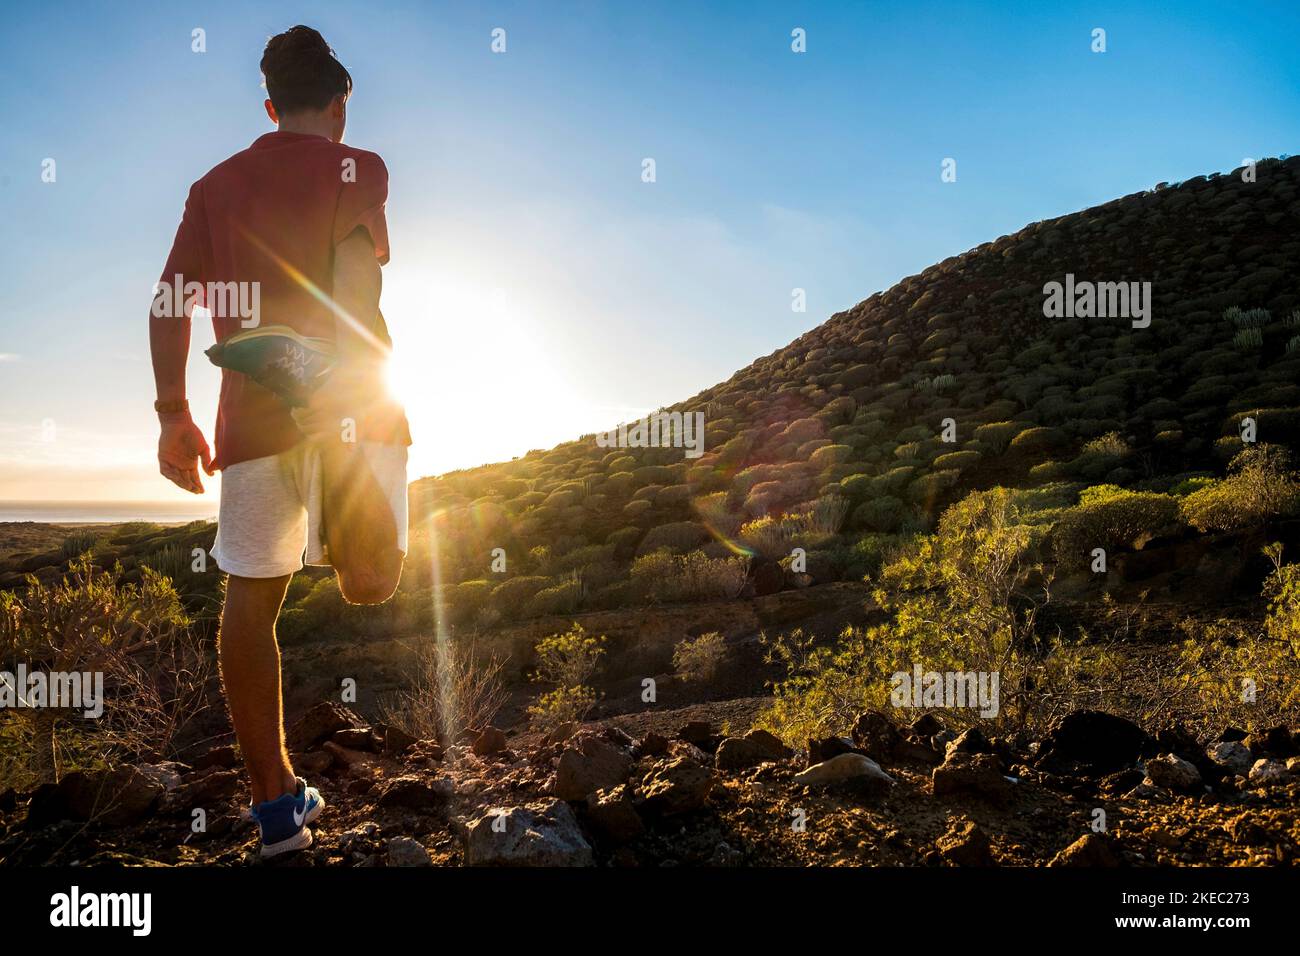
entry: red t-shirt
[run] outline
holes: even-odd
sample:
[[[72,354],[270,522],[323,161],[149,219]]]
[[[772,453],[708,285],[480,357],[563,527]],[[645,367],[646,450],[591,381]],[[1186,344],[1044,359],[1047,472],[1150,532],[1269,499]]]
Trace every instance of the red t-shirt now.
[[[334,247],[359,227],[368,231],[381,265],[390,259],[384,208],[389,184],[386,167],[377,154],[336,143],[323,136],[277,131],[263,135],[249,147],[216,166],[192,186],[161,281],[173,285],[178,274],[188,283],[259,283],[259,326],[286,325],[305,336],[335,340],[335,315],[323,299],[332,296]],[[290,450],[302,439],[283,400],[240,373],[224,368],[216,426],[214,466],[218,468]],[[243,329],[240,315],[217,315],[230,309],[213,309],[213,325],[217,342]],[[403,417],[392,440],[410,445],[409,432]],[[376,318],[376,332],[384,342],[390,341],[381,313]]]

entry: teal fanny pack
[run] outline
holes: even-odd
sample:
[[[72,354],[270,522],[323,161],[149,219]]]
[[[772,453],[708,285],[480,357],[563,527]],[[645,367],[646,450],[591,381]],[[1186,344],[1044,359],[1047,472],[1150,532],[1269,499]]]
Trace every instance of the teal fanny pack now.
[[[205,351],[211,362],[218,367],[242,373],[260,385],[272,391],[293,407],[305,406],[313,393],[333,368],[335,363],[334,344],[329,340],[303,336],[287,326],[267,326],[240,332],[228,337]]]

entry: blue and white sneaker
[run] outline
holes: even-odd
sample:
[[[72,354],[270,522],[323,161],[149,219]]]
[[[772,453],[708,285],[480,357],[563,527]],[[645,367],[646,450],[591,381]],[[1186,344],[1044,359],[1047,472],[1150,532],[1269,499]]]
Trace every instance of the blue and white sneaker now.
[[[325,801],[317,789],[308,785],[303,778],[297,778],[298,786],[296,794],[285,794],[275,800],[263,802],[250,808],[252,819],[259,824],[261,836],[260,856],[264,859],[273,857],[280,854],[310,847],[313,841],[312,832],[306,827],[317,818],[325,806]]]

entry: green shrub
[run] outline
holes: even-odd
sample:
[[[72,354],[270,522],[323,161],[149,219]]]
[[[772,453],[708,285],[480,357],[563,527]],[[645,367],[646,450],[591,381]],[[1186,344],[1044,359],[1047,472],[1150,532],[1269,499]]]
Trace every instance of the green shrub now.
[[[787,675],[772,685],[774,702],[757,723],[790,743],[842,732],[862,710],[889,707],[892,674],[911,674],[917,664],[925,670],[999,672],[1003,705],[996,719],[1025,720],[1038,698],[1022,691],[1028,674],[1035,613],[1041,605],[1029,585],[1040,570],[1032,561],[1038,531],[1020,523],[1010,490],[997,488],[967,496],[944,513],[935,536],[918,540],[912,549],[894,559],[882,570],[874,598],[891,617],[888,623],[868,628],[847,627],[832,646],[822,645],[800,630],[771,639],[763,637],[768,662],[783,665]],[[954,717],[974,719],[972,712]]]
[[[900,530],[908,521],[910,514],[901,500],[891,496],[881,496],[864,502],[855,509],[850,523],[855,529],[878,532],[891,533]]]
[[[676,603],[703,600],[729,599],[737,597],[746,583],[748,563],[746,559],[734,556],[713,558],[700,551],[693,551],[684,555],[673,555],[665,549],[638,558],[631,567],[630,576],[634,592],[649,603]]]
[[[804,418],[791,422],[781,433],[781,438],[800,444],[810,440],[823,437],[825,429],[825,425],[815,418]]]
[[[1183,686],[1196,691],[1198,709],[1207,727],[1242,726],[1258,729],[1294,722],[1300,699],[1300,564],[1279,565],[1264,582],[1263,595],[1269,608],[1262,627],[1241,621],[1225,619],[1207,623],[1190,619],[1182,624],[1188,636],[1181,649],[1178,675]],[[1256,690],[1251,696],[1242,693],[1247,683]]]
[[[522,575],[502,581],[491,590],[489,602],[494,609],[505,616],[512,616],[518,613],[532,597],[549,584],[551,578],[541,575]]]
[[[676,553],[681,553],[697,547],[712,537],[707,528],[697,522],[689,521],[681,521],[655,526],[645,534],[637,550],[641,555],[664,548]]]
[[[452,599],[455,606],[459,608],[471,608],[476,609],[486,601],[493,588],[493,583],[485,579],[477,579],[461,582],[455,586]]]
[[[606,543],[614,546],[616,555],[623,558],[629,557],[635,553],[636,548],[644,533],[642,529],[632,526],[627,526],[611,532],[606,538]]]
[[[581,581],[576,574],[571,574],[568,578],[554,585],[541,589],[526,603],[526,617],[540,617],[571,613],[577,609],[582,601],[583,593]]]
[[[867,496],[874,476],[862,473],[856,473],[842,478],[839,483],[842,492],[847,498],[859,500]]]
[[[1059,429],[1042,426],[1026,428],[1009,441],[1008,449],[1020,453],[1035,453],[1046,452],[1061,447],[1065,442],[1065,435]]]
[[[899,493],[910,483],[917,470],[915,466],[909,465],[903,465],[892,468],[874,480],[871,491],[872,495],[887,495]]]
[[[1080,568],[1090,563],[1092,550],[1099,547],[1108,550],[1131,546],[1141,539],[1153,536],[1177,523],[1179,514],[1178,500],[1167,495],[1150,492],[1118,490],[1094,497],[1064,512],[1053,531],[1055,554],[1060,565],[1067,568]]]
[[[907,499],[931,511],[947,490],[955,486],[960,478],[960,472],[955,470],[933,472],[919,477],[910,483],[907,490]]]
[[[628,519],[635,521],[644,518],[653,507],[652,502],[645,500],[634,500],[625,505],[622,510],[623,515]]]
[[[535,704],[528,708],[535,728],[546,731],[569,722],[582,720],[596,702],[596,694],[588,684],[604,654],[605,637],[590,638],[582,626],[575,622],[568,632],[548,636],[536,646],[536,664],[533,680],[554,685],[554,689],[541,696]]]
[[[1089,441],[1082,447],[1085,453],[1119,459],[1131,454],[1132,450],[1125,439],[1117,432],[1111,431]]]
[[[939,455],[933,460],[932,465],[936,470],[954,470],[961,471],[977,465],[982,457],[978,451],[972,450],[961,450]]]
[[[72,560],[93,549],[97,540],[96,534],[90,529],[76,531],[66,536],[62,544],[62,554],[66,560]]]
[[[1046,482],[1059,481],[1066,475],[1068,470],[1066,464],[1058,461],[1045,461],[1032,466],[1029,471],[1030,480],[1036,482]]]
[[[1281,447],[1263,444],[1250,447],[1236,455],[1230,464],[1228,477],[1195,491],[1180,500],[1184,521],[1201,531],[1229,531],[1257,528],[1276,518],[1295,514],[1300,508],[1300,482],[1291,467],[1289,453]]]
[[[1209,476],[1194,476],[1180,480],[1168,489],[1168,494],[1178,497],[1183,497],[1215,484],[1215,479]]]
[[[977,427],[974,433],[975,438],[987,444],[995,453],[999,453],[1005,449],[1011,441],[1024,427],[1023,423],[1012,421],[1001,421],[983,424]]]
[[[814,450],[809,458],[810,463],[819,469],[847,462],[853,457],[854,449],[848,444],[829,444]]]
[[[687,639],[680,642],[674,647],[673,658],[674,670],[681,679],[694,683],[707,682],[715,677],[725,657],[725,641],[719,632],[713,631],[701,635],[694,639]]]
[[[0,710],[0,772],[4,772],[7,786],[57,782],[63,771],[93,766],[118,765],[143,753],[168,753],[176,735],[201,708],[207,674],[207,656],[171,582],[145,567],[138,583],[122,583],[120,565],[112,573],[96,568],[87,553],[76,558],[57,582],[42,581],[30,574],[22,591],[0,591],[0,662],[30,662],[31,671],[97,674],[108,705],[96,720],[56,706],[22,706]]]

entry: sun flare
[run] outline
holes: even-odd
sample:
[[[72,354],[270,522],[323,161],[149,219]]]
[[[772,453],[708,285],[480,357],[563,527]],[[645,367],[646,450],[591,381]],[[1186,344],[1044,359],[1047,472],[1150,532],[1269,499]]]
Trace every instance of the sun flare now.
[[[534,448],[577,437],[574,428],[576,401],[538,330],[544,325],[531,310],[510,302],[497,290],[460,285],[439,278],[428,288],[414,293],[398,290],[384,298],[394,346],[389,365],[389,387],[406,406],[414,438],[412,474],[430,474],[514,457]]]

